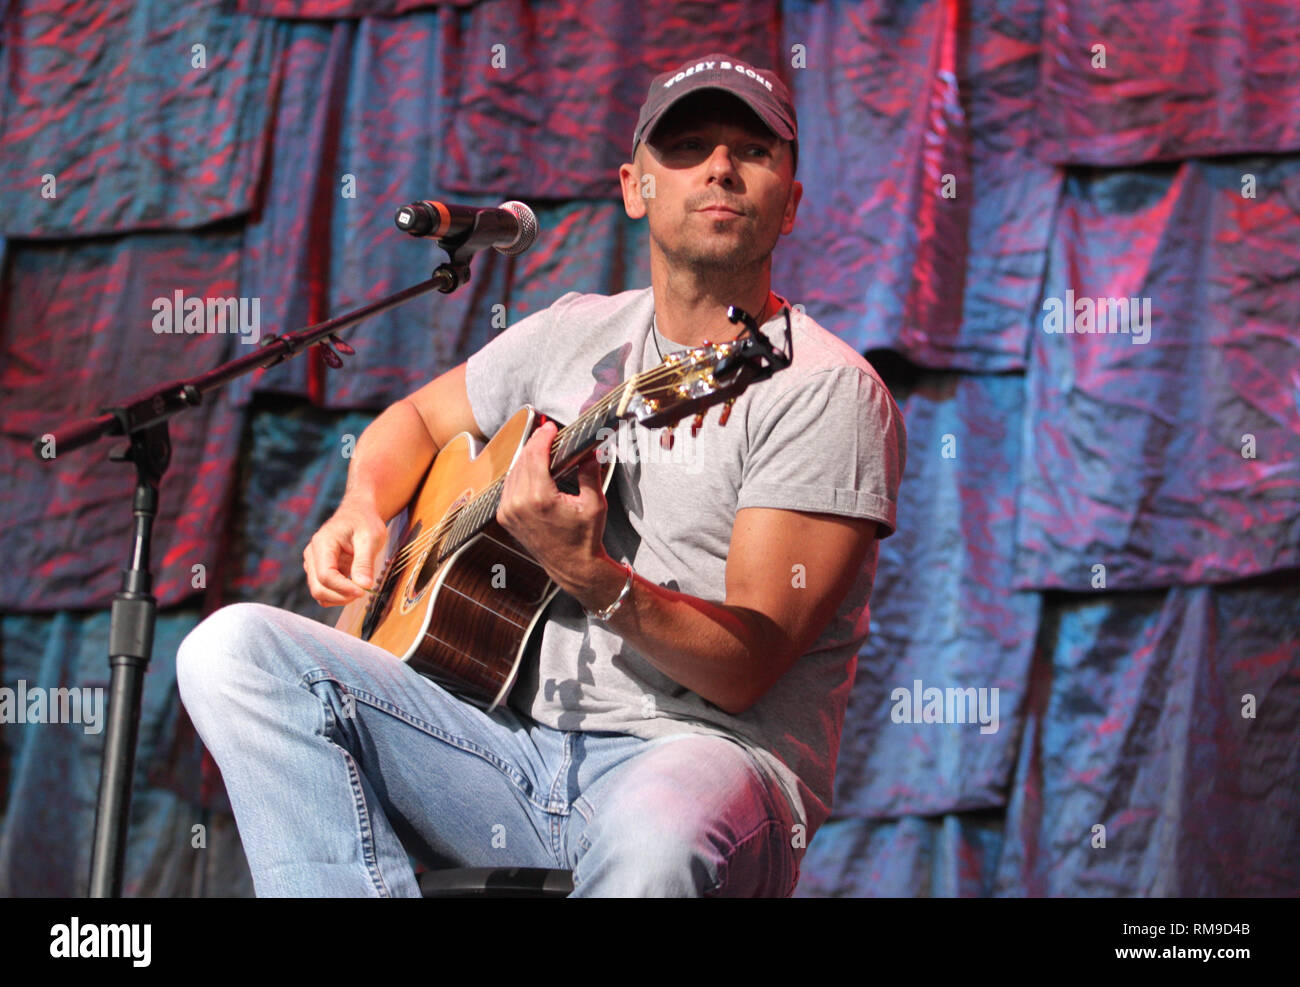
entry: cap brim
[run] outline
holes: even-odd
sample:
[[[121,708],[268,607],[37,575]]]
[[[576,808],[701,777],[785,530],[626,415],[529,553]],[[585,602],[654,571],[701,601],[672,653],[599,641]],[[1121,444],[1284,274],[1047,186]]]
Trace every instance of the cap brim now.
[[[720,92],[732,97],[752,111],[759,120],[779,139],[790,142],[794,141],[794,132],[791,126],[768,108],[756,106],[743,96],[728,88],[710,83],[686,89],[676,94],[645,123],[633,147],[633,154],[640,143],[649,141],[658,125],[669,111],[684,100],[701,93],[711,91]]]

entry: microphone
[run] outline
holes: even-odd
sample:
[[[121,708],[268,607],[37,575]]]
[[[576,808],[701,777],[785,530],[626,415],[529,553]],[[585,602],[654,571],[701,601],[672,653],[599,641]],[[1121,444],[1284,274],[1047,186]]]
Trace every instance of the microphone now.
[[[536,239],[538,231],[537,220],[532,210],[523,202],[509,201],[498,207],[482,207],[453,205],[431,200],[409,203],[398,210],[395,216],[396,227],[413,236],[454,241],[441,245],[457,250],[467,249],[473,251],[490,247],[507,256],[517,255],[528,249]]]

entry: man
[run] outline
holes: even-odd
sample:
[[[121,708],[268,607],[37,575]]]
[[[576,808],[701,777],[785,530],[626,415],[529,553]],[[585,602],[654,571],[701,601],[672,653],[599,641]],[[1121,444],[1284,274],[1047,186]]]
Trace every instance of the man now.
[[[873,370],[847,346],[791,309],[770,290],[770,252],[794,222],[803,187],[795,179],[797,127],[788,91],[774,74],[714,54],[654,79],[636,127],[632,161],[619,169],[627,214],[649,220],[652,287],[611,297],[570,294],[508,329],[467,361],[383,412],[358,441],[343,502],[303,552],[312,596],[326,606],[348,603],[371,587],[387,521],[406,505],[436,452],[461,431],[487,438],[523,403],[568,422],[622,379],[659,363],[666,352],[738,335],[724,313],[733,304],[755,315],[779,347],[793,344],[793,364],[740,396],[724,428],[713,411],[696,439],[684,428],[672,456],[641,426],[615,471],[616,509],[607,507],[594,458],[581,468],[577,495],[557,490],[546,465],[555,427],[547,423],[528,441],[506,479],[497,520],[526,547],[563,591],[550,606],[537,648],[505,706],[488,714],[455,698],[379,649],[312,621],[257,604],[228,607],[209,617],[181,646],[178,674],[185,705],[223,773],[259,894],[408,895],[418,893],[406,851],[433,865],[571,867],[577,895],[789,895],[805,845],[829,812],[835,755],[857,652],[865,637],[878,538],[891,534],[906,441],[900,414]]]

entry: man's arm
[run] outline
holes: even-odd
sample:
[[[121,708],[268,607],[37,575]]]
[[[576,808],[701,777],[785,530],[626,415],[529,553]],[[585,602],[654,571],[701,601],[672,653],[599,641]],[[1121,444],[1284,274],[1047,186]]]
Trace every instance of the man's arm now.
[[[459,365],[388,408],[369,425],[358,440],[350,464],[346,491],[335,514],[316,532],[304,551],[304,567],[313,599],[325,606],[341,605],[361,595],[371,584],[376,560],[386,541],[386,525],[410,500],[438,451],[463,430],[483,439],[473,415],[465,387],[465,364]]]
[[[718,605],[638,579],[609,623],[660,671],[731,714],[742,713],[761,698],[814,643],[843,600],[861,568],[877,528],[874,520],[764,508],[745,508],[737,513],[727,560],[725,601]],[[599,591],[591,590],[591,605],[604,606],[614,599],[625,581],[625,569],[613,561],[612,576],[599,581]]]
[[[664,674],[731,714],[740,714],[754,704],[816,640],[855,580],[877,531],[875,520],[763,508],[739,510],[734,523],[726,570],[726,597],[720,604],[666,589],[639,577],[609,624]],[[580,472],[580,493],[572,497],[556,489],[546,468],[546,455],[555,427],[548,424],[537,431],[507,479],[498,519],[534,556],[563,589],[592,611],[612,604],[626,583],[626,572],[602,547],[606,503],[599,487],[599,467],[589,460]]]

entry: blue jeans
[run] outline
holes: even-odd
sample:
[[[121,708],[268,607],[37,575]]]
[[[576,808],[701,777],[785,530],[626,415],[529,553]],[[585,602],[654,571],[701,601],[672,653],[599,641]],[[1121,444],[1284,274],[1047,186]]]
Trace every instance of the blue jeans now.
[[[385,651],[310,619],[261,604],[236,604],[216,611],[191,632],[178,651],[178,683],[184,706],[222,773],[259,896],[419,896],[409,854],[428,866],[524,866],[572,869],[576,896],[781,896],[790,894],[798,877],[791,812],[785,798],[741,746],[725,738],[685,733],[648,741],[622,734],[556,730],[531,722],[505,707],[489,714],[454,697]]]

